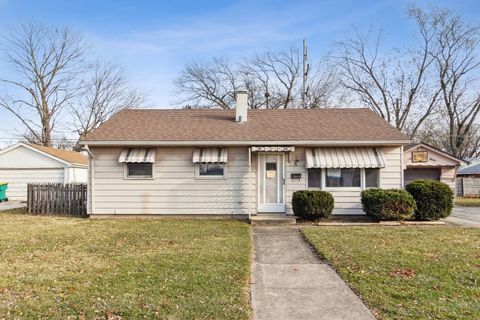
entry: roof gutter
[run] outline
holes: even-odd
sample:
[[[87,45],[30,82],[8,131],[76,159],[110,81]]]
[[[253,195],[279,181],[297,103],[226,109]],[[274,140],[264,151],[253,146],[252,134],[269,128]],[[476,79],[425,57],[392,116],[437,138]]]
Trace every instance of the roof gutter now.
[[[398,146],[410,144],[413,140],[345,140],[317,141],[313,140],[297,141],[223,141],[219,140],[215,141],[151,141],[153,140],[140,141],[117,140],[103,141],[85,140],[80,142],[82,145],[95,146],[228,146],[259,146],[263,145],[278,146],[290,145],[291,146],[372,146]]]

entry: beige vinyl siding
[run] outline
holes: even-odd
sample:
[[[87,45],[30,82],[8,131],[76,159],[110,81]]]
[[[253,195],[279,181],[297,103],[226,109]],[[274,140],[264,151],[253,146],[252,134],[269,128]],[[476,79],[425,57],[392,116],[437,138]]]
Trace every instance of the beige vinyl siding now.
[[[305,148],[296,148],[295,152],[291,154],[291,162],[287,164],[286,170],[287,174],[286,184],[287,196],[287,213],[292,213],[291,208],[291,198],[294,191],[299,190],[304,190],[308,188],[306,179],[307,173],[305,166]],[[385,161],[385,168],[380,168],[380,188],[402,188],[402,177],[403,173],[402,164],[402,147],[382,147]],[[362,209],[360,196],[361,190],[339,189],[335,190],[331,189],[325,189],[333,195],[335,202],[335,208],[333,214],[364,214]],[[302,180],[294,180],[290,179],[290,173],[302,173]],[[295,167],[294,160],[299,159],[299,164]]]
[[[293,214],[292,209],[291,203],[293,192],[306,189],[306,174],[307,172],[305,168],[306,164],[305,153],[305,147],[296,147],[294,153],[293,151],[290,155],[286,154],[286,158],[285,179],[286,201],[286,206],[287,214]],[[295,173],[301,173],[301,179],[291,179],[291,174]],[[296,166],[295,164],[295,160],[299,160]]]
[[[228,147],[227,178],[211,180],[195,179],[195,166],[192,160],[194,148],[184,147],[164,147],[156,149],[156,161],[154,165],[154,180],[136,180],[124,179],[124,165],[117,161],[123,148],[91,148],[94,156],[93,173],[94,177],[90,205],[93,203],[92,214],[241,214],[256,213],[257,207],[257,153],[252,153],[250,183],[248,179],[248,147]],[[285,201],[288,214],[292,214],[291,205],[292,195],[294,191],[307,189],[307,171],[305,167],[305,147],[296,147],[295,152],[285,154]],[[401,147],[382,147],[387,167],[380,169],[380,188],[402,188],[402,170]],[[329,190],[335,198],[335,214],[363,214],[360,201],[360,190]],[[301,173],[301,179],[291,179],[291,173]]]
[[[118,158],[122,150],[121,148],[92,148],[94,159],[94,173],[93,214],[223,214],[248,214],[249,207],[252,213],[256,207],[255,189],[256,171],[255,162],[252,158],[251,192],[249,188],[248,148],[228,148],[228,161],[226,165],[226,179],[195,179],[195,165],[192,160],[194,148],[156,148],[156,160],[153,171],[154,179],[147,180],[135,179],[124,179],[124,165],[118,162]]]
[[[64,168],[26,168],[22,169],[0,169],[0,182],[8,182],[7,197],[12,200],[16,200],[25,201],[27,198],[27,183],[64,183]]]
[[[456,179],[457,169],[456,167],[442,167],[441,170],[441,174],[440,181],[449,185],[451,189],[455,192],[456,185],[455,184]]]
[[[402,164],[402,147],[385,147],[381,149],[383,150],[385,156],[386,166],[380,170],[380,188],[388,189],[391,188],[402,188],[403,169]]]

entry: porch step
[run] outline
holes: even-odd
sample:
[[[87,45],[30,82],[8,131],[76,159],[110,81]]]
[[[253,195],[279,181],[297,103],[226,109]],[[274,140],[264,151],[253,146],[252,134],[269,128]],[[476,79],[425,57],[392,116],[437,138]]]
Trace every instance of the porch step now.
[[[255,216],[251,216],[250,221],[252,226],[264,226],[285,225],[292,225],[296,224],[296,220],[294,216],[287,215],[281,214],[258,214]]]

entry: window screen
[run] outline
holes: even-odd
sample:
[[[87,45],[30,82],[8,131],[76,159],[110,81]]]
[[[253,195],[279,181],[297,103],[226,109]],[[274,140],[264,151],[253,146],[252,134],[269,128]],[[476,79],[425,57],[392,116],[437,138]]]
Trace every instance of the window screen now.
[[[151,163],[128,163],[127,166],[127,176],[130,177],[141,177],[148,178],[152,177],[153,168],[153,164]]]
[[[365,183],[367,188],[375,188],[379,187],[379,169],[365,169]]]
[[[361,185],[360,172],[360,168],[329,168],[328,170],[327,168],[326,187],[360,187]]]
[[[308,169],[308,187],[311,188],[321,188],[321,169],[317,168],[310,168],[312,169]]]
[[[224,163],[212,164],[201,163],[200,165],[199,163],[199,176],[206,176],[204,177],[213,176],[224,176]]]

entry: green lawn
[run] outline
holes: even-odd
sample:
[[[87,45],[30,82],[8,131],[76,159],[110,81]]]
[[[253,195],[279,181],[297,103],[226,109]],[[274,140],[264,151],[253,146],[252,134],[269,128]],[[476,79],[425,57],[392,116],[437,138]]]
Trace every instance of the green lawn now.
[[[457,197],[455,200],[455,204],[459,206],[465,206],[480,207],[480,198],[469,198]]]
[[[304,234],[322,256],[332,265],[355,292],[360,295],[381,319],[480,319],[480,229],[455,228],[439,226],[417,227],[307,227],[302,230]]]
[[[248,294],[250,251],[250,228],[248,224],[234,221],[189,220],[133,220],[93,220],[73,218],[30,216],[24,214],[0,213],[0,319],[135,319],[139,318],[182,319],[249,319],[251,315]]]

